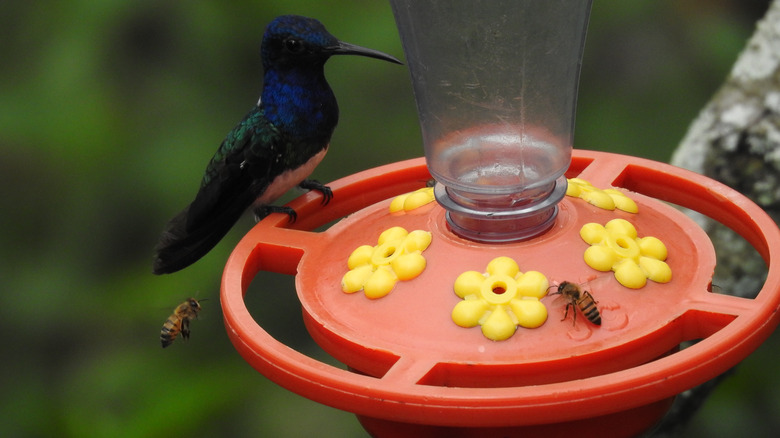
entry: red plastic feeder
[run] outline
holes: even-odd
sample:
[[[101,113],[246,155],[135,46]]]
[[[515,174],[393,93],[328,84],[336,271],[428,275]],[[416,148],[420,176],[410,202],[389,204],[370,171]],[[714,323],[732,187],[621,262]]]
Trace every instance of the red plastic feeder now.
[[[633,436],[651,427],[666,412],[675,395],[725,372],[757,348],[777,326],[780,303],[780,230],[762,210],[739,193],[706,177],[665,164],[626,156],[575,150],[567,176],[584,178],[598,188],[619,187],[638,204],[639,214],[599,209],[580,199],[565,197],[551,230],[531,239],[515,243],[485,244],[462,239],[450,231],[443,209],[435,202],[405,213],[389,213],[390,198],[422,187],[430,176],[422,158],[376,168],[333,182],[333,202],[322,208],[320,195],[311,192],[290,203],[300,217],[292,228],[285,215],[274,214],[257,224],[240,242],[229,259],[223,277],[221,297],[227,333],[240,354],[257,370],[278,384],[312,400],[355,413],[372,436],[483,436],[530,435],[601,436],[607,426],[611,436]],[[565,281],[580,283],[597,298],[603,325],[594,326],[581,317],[562,321],[565,303],[548,296],[542,299],[550,315],[538,329],[519,328],[508,340],[491,341],[477,328],[463,328],[452,322],[451,311],[461,299],[453,293],[453,281],[466,270],[481,271],[496,256],[512,257],[523,271],[542,271],[552,285]],[[642,236],[656,236],[667,245],[673,278],[666,284],[650,283],[638,290],[622,287],[610,272],[600,272],[585,265],[582,252],[589,246],[578,235],[584,222],[604,223],[613,218],[629,219]],[[350,253],[360,245],[374,245],[381,231],[395,226],[430,231],[432,244],[423,252],[428,267],[415,279],[398,282],[387,296],[371,300],[362,293],[346,294],[340,287]],[[307,329],[322,348],[349,367],[348,371],[314,360],[277,341],[255,322],[243,302],[247,287],[260,270],[294,275]],[[740,233],[762,256],[770,268],[763,288],[754,300],[719,294],[709,290],[716,257],[708,237],[694,222],[662,200],[701,212]],[[323,233],[307,231],[344,217]],[[702,340],[680,351],[681,342]]]

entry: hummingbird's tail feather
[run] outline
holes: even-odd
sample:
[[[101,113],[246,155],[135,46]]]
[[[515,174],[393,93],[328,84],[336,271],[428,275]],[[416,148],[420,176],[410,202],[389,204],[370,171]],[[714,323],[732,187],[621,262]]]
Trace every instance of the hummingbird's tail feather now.
[[[254,198],[250,193],[246,192],[241,195],[219,205],[208,214],[199,214],[196,221],[191,213],[197,209],[198,198],[169,222],[161,235],[155,250],[156,255],[153,264],[153,273],[157,275],[175,272],[185,268],[194,263],[210,251],[228,232],[252,203]]]

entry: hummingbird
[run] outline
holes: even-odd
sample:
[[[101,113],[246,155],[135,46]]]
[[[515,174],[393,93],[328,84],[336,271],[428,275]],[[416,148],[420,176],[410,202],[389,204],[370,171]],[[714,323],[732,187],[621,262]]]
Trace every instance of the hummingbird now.
[[[258,220],[274,212],[285,213],[293,223],[297,216],[293,208],[271,204],[294,186],[322,192],[324,206],[333,196],[331,189],[315,180],[307,179],[326,154],[332,134],[337,124],[339,112],[336,99],[324,75],[324,64],[332,55],[359,55],[402,64],[397,58],[379,51],[340,41],[328,32],[318,20],[294,15],[276,17],[266,28],[261,45],[261,56],[264,73],[262,93],[258,102],[227,135],[208,164],[194,200],[168,223],[157,244],[153,268],[155,274],[172,273],[187,267],[201,258],[221,240],[251,205]]]

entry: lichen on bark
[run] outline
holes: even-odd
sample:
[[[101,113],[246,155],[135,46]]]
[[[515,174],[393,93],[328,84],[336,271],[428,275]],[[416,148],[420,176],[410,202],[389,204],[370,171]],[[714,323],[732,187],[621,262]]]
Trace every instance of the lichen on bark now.
[[[738,58],[724,84],[695,120],[673,156],[671,163],[710,177],[738,190],[764,209],[777,222],[780,217],[780,0],[774,0],[764,17],[757,25],[755,32]],[[751,246],[735,233],[709,219],[701,222],[712,239],[718,255],[718,265],[713,283],[726,293],[743,296],[755,296],[763,283],[766,271],[765,263]]]

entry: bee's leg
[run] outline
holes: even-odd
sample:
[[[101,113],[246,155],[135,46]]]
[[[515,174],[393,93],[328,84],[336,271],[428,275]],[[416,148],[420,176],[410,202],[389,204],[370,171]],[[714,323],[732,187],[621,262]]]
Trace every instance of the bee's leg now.
[[[567,303],[565,307],[565,311],[564,318],[561,319],[561,321],[563,321],[567,318],[568,314],[568,311],[570,304]]]
[[[189,325],[189,319],[187,318],[183,318],[182,321],[182,331],[181,329],[182,338],[186,340],[188,339],[190,334]]]
[[[565,320],[568,314],[568,311],[570,307],[573,309],[573,327],[576,323],[576,318],[577,312],[576,305],[571,303],[567,303],[565,310],[565,314],[563,319],[561,321]]]

